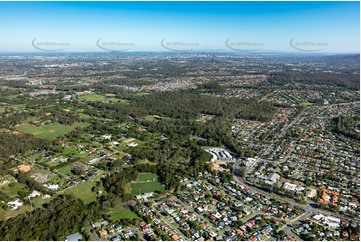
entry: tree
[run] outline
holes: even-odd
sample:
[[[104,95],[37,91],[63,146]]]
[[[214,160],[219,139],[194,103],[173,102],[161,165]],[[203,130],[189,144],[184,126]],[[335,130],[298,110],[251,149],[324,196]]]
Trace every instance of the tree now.
[[[241,167],[240,170],[240,176],[243,178],[245,178],[246,174],[246,167]]]
[[[286,235],[286,232],[283,230],[281,230],[278,232],[279,238],[281,238]]]

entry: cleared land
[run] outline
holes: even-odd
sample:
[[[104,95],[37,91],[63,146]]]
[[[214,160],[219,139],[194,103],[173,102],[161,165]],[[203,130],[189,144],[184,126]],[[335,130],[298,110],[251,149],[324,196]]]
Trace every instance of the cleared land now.
[[[0,186],[0,191],[5,193],[8,196],[12,198],[14,198],[18,196],[18,192],[23,191],[24,191],[26,186],[24,184],[17,182],[12,181],[10,182]]]
[[[157,181],[158,177],[156,174],[148,173],[140,173],[138,177],[137,181],[141,182],[152,181]]]
[[[129,101],[124,99],[120,99],[109,96],[111,95],[106,95],[92,94],[88,94],[86,95],[82,95],[78,97],[78,99],[86,101],[106,101],[110,102],[125,103],[129,103]]]
[[[21,214],[32,210],[31,206],[29,205],[25,205],[21,206],[16,210],[9,209],[5,211],[4,211],[3,215],[5,219],[9,219],[17,216]]]
[[[67,189],[65,193],[70,194],[72,194],[84,201],[86,204],[90,203],[94,201],[96,201],[97,195],[97,194],[91,191],[91,188],[96,184],[93,182],[90,181],[86,182],[82,182],[74,187]]]
[[[21,132],[32,134],[37,137],[39,138],[53,140],[59,137],[68,133],[73,130],[77,127],[86,127],[90,124],[86,123],[83,123],[77,122],[72,125],[68,126],[69,125],[63,125],[57,122],[53,123],[39,126],[39,127],[32,124],[26,123],[24,123],[16,127],[16,131],[17,130]]]
[[[39,208],[42,207],[43,204],[46,203],[50,202],[52,198],[49,198],[45,199],[41,197],[37,197],[35,198],[31,198],[31,201],[33,205],[35,208]]]
[[[144,118],[145,120],[153,122],[154,121],[158,121],[164,119],[169,119],[169,117],[165,117],[157,115],[146,115]]]
[[[303,102],[299,103],[299,106],[303,106],[301,107],[308,106],[313,106],[314,104],[315,103],[306,102]]]
[[[147,115],[146,117],[145,115],[145,120],[150,121],[156,121],[154,120],[161,118],[159,116],[155,115]]]
[[[103,95],[93,94],[89,94],[87,95],[82,95],[78,97],[78,99],[86,101],[104,101],[104,97]]]
[[[109,209],[110,220],[113,222],[120,221],[118,220],[125,219],[132,219],[139,218],[135,213],[127,209],[123,208],[118,208],[120,209]]]
[[[131,192],[132,195],[137,195],[141,194],[146,193],[157,191],[162,192],[165,190],[162,184],[157,181],[153,181],[155,182],[150,182],[132,183],[130,184]]]

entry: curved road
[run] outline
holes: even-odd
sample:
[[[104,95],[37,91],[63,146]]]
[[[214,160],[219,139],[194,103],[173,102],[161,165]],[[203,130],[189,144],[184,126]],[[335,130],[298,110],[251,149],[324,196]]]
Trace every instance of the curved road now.
[[[291,199],[283,198],[279,196],[277,196],[277,199],[281,201],[289,203],[294,206],[297,206],[302,208],[307,212],[312,212],[317,214],[321,213],[325,215],[334,216],[338,217],[342,219],[347,219],[353,221],[358,221],[354,218],[352,218],[348,216],[334,213],[324,210],[318,209],[313,207],[308,204],[300,204]],[[238,168],[239,170],[239,166],[236,162],[233,167],[233,174],[234,180],[240,184],[253,190],[265,196],[270,197],[275,197],[276,195],[275,194],[264,191],[258,188],[245,183],[241,178],[235,174],[235,172]]]

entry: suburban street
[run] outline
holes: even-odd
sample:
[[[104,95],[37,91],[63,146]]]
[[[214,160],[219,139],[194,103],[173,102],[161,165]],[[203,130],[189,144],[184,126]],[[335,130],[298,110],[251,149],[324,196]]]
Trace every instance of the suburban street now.
[[[166,225],[173,230],[180,236],[187,240],[188,238],[180,231],[179,231],[177,227],[173,226],[171,222],[164,216],[160,213],[159,214],[160,217]],[[159,205],[161,203],[154,203],[152,206],[153,209],[157,209],[155,207]]]
[[[342,219],[347,219],[356,221],[355,219],[348,216],[343,215],[339,214],[335,215],[334,213],[319,209],[315,208],[308,204],[302,204],[298,203],[291,199],[283,197],[281,197],[276,194],[270,193],[262,190],[258,188],[245,183],[242,179],[242,178],[235,174],[234,175],[234,180],[240,184],[253,190],[256,191],[261,194],[268,197],[275,197],[279,200],[285,202],[287,202],[294,206],[298,206],[302,208],[306,211],[312,212],[316,214],[322,213],[323,214],[331,216],[336,216]],[[239,164],[235,163],[232,171],[236,171],[236,169],[239,169]]]

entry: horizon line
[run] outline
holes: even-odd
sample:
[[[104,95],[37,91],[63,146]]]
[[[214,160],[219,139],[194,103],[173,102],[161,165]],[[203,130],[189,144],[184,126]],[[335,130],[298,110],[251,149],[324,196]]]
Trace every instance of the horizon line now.
[[[0,51],[0,54],[66,54],[87,53],[92,54],[90,53],[101,54],[125,54],[130,53],[128,54],[139,53],[154,53],[171,54],[169,53],[176,54],[198,54],[206,52],[206,53],[239,54],[246,55],[269,54],[298,54],[302,55],[309,54],[315,55],[344,54],[356,54],[360,55],[360,51],[342,51],[338,52],[336,51],[330,52],[320,52],[322,51],[317,52],[305,51],[304,52],[298,51],[244,51],[219,50],[201,50],[181,51],[159,50],[149,51],[151,50],[135,50],[131,51],[58,51],[60,52],[52,51]]]

